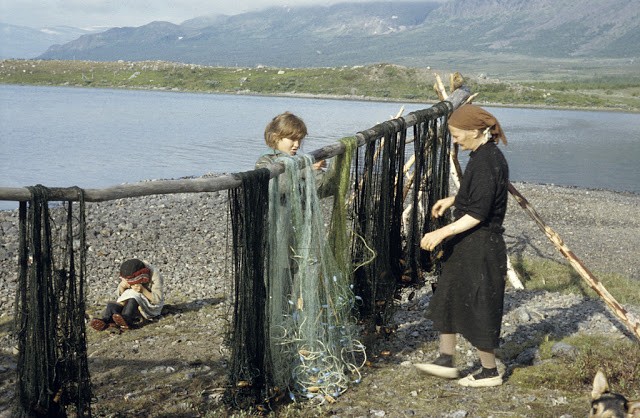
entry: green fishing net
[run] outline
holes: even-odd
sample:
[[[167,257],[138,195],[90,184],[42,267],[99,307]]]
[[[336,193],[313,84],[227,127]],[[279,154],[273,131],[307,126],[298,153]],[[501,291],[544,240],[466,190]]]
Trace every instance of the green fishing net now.
[[[267,312],[269,351],[271,358],[274,384],[281,388],[290,388],[289,397],[297,397],[334,399],[344,392],[352,381],[359,381],[358,364],[364,361],[364,348],[355,338],[356,330],[352,311],[355,299],[351,286],[351,271],[342,253],[342,265],[337,261],[332,248],[328,245],[327,232],[317,192],[315,174],[312,169],[313,158],[303,155],[295,158],[283,157],[276,161],[285,165],[285,172],[271,182],[269,192],[269,230],[267,246]],[[332,234],[334,241],[344,236],[344,232]],[[344,205],[344,199],[336,204]]]

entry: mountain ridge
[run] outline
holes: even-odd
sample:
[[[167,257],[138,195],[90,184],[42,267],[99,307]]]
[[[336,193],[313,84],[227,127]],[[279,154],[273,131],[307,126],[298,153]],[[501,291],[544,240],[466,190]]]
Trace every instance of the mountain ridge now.
[[[405,65],[428,65],[436,58],[464,57],[467,61],[475,57],[491,60],[491,55],[532,59],[634,59],[640,56],[640,8],[634,7],[634,0],[451,0],[444,3],[431,1],[417,2],[400,2],[344,3],[328,6],[278,6],[231,16],[215,15],[196,17],[179,25],[167,22],[153,22],[139,27],[115,28],[96,34],[87,34],[67,43],[52,46],[36,58],[45,59],[112,61],[123,60],[131,61],[159,60],[218,66],[243,66],[314,67],[370,64],[378,62],[387,62]]]
[[[82,35],[96,33],[105,29],[101,28],[78,28],[67,26],[62,26],[35,28],[13,25],[0,22],[0,59],[11,58],[33,58],[45,52],[51,45],[67,43],[76,39]]]

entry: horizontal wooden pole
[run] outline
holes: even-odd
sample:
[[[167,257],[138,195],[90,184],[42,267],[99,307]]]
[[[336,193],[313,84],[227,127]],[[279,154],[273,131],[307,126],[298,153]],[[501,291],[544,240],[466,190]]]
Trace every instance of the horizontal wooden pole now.
[[[237,187],[241,184],[241,180],[235,174],[226,174],[217,176],[170,180],[144,181],[136,183],[113,186],[101,189],[83,189],[85,202],[96,202],[160,194],[211,192],[226,190]],[[409,113],[403,120],[393,119],[356,134],[357,143],[358,147],[383,136],[389,123],[393,124],[396,129],[402,128],[403,121],[405,127],[412,127],[426,114],[431,117],[435,118],[444,116],[458,107],[470,96],[469,89],[463,86],[452,93],[447,101],[441,102],[429,108]],[[49,201],[79,201],[79,187],[60,188],[48,188],[49,194]],[[12,188],[0,187],[0,200],[7,201],[28,201],[32,197],[29,188]],[[344,153],[345,146],[338,142],[310,152],[316,161],[330,158]],[[284,165],[280,163],[275,163],[268,166],[271,179],[284,172]]]

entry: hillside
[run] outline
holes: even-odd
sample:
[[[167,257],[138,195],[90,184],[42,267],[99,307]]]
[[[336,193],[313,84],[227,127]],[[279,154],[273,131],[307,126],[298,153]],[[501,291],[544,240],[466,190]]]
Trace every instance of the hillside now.
[[[314,67],[368,64],[382,62],[416,66],[442,66],[453,61],[461,71],[479,65],[501,64],[503,72],[509,72],[512,64],[516,66],[537,61],[554,60],[553,64],[569,70],[577,64],[595,60],[616,60],[615,65],[631,62],[640,55],[640,9],[634,0],[452,0],[446,3],[428,2],[399,2],[349,3],[327,6],[274,7],[257,12],[190,20],[179,26],[165,22],[153,22],[137,28],[115,28],[99,34],[87,35],[63,45],[53,46],[39,58],[108,61],[159,60],[221,66],[245,66]]]

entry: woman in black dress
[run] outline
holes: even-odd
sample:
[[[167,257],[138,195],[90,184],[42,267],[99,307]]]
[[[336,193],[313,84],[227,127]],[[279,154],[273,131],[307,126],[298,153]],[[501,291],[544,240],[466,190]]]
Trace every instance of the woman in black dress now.
[[[508,165],[497,145],[501,139],[506,145],[506,139],[498,121],[489,112],[475,105],[468,104],[462,106],[451,115],[448,124],[453,141],[463,149],[471,152],[457,195],[441,199],[433,206],[432,217],[441,217],[450,207],[454,207],[454,222],[446,226],[424,235],[421,241],[421,248],[431,251],[442,242],[444,251],[442,272],[428,309],[427,316],[440,333],[439,357],[431,363],[415,365],[420,371],[443,378],[458,378],[458,372],[453,363],[456,341],[456,334],[460,334],[476,348],[482,365],[482,370],[458,380],[459,385],[475,387],[497,386],[502,384],[502,377],[496,366],[495,350],[498,346],[502,320],[507,258],[502,225],[507,205],[509,177]]]

